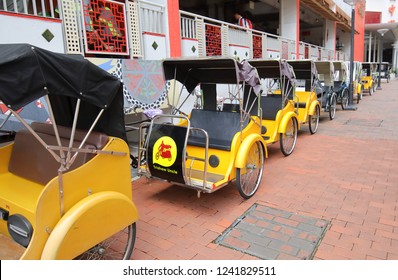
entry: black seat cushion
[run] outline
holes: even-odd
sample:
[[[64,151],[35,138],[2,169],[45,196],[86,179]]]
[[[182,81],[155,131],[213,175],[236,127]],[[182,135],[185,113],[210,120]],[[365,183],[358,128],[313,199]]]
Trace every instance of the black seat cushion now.
[[[209,148],[213,148],[217,149],[230,151],[231,149],[232,140],[236,133],[241,130],[240,119],[240,112],[216,111],[193,109],[190,118],[191,127],[200,128],[204,130],[208,133],[209,141]],[[195,130],[191,130],[187,144],[195,146],[205,147],[205,136],[202,132]],[[243,125],[244,128],[247,124],[247,120]]]

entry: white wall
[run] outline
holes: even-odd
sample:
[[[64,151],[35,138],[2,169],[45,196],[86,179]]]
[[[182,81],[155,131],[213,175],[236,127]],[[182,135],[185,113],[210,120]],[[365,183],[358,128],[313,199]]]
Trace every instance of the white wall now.
[[[367,0],[366,3],[366,11],[381,12],[382,12],[382,23],[386,23],[392,21],[398,22],[398,2],[389,0]],[[390,14],[388,10],[391,5],[395,5],[395,10],[393,15]]]
[[[290,39],[295,40],[297,40],[297,33],[296,35],[297,27],[297,11],[298,7],[296,5],[296,0],[285,0],[281,2],[280,17],[280,25],[281,31],[280,36]]]
[[[335,26],[335,22],[330,20],[326,20],[325,23],[324,46],[326,49],[333,50],[335,49]]]
[[[65,52],[64,47],[63,33],[62,29],[61,22],[39,18],[27,17],[21,16],[0,14],[0,44],[19,43],[26,43],[55,52],[63,53]],[[48,29],[55,37],[49,42],[41,35]]]

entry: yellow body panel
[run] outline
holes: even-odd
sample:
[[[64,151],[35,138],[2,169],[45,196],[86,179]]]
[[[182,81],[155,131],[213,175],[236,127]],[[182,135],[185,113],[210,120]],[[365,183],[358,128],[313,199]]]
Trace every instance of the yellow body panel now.
[[[87,197],[81,200],[70,209],[60,220],[50,235],[43,250],[42,259],[72,259],[104,240],[116,232],[121,230],[134,222],[138,219],[136,207],[132,204],[131,200],[121,193],[115,192],[100,192]]]
[[[13,145],[11,145],[0,148],[0,207],[10,211],[10,215],[18,213],[28,218],[34,229],[32,238],[21,259],[40,259],[44,247],[50,234],[54,229],[61,218],[59,186],[58,176],[54,178],[45,186],[23,179],[9,173],[5,169],[8,165],[9,156]],[[121,139],[110,137],[108,142],[103,150],[107,151],[124,152],[123,156],[104,154],[99,154],[83,165],[76,169],[62,175],[63,182],[64,196],[63,202],[65,214],[80,201],[88,197],[93,194],[109,191],[116,192],[123,196],[133,204],[132,199],[131,177],[129,159],[129,149],[126,143]],[[134,221],[138,219],[137,212],[127,215],[126,221],[117,226],[113,226],[108,230],[116,232],[128,222]],[[8,235],[5,221],[0,221],[0,233]],[[98,211],[98,219],[101,219],[102,214]],[[7,189],[4,193],[1,188]],[[16,187],[12,191],[12,186]],[[132,206],[131,209],[136,208]]]
[[[207,180],[211,180],[212,173],[218,175],[222,179],[213,184],[213,190],[228,183],[236,178],[236,173],[235,162],[237,158],[237,154],[246,138],[252,137],[252,135],[258,136],[264,145],[266,144],[260,135],[259,121],[257,117],[256,120],[257,124],[251,120],[246,127],[242,131],[237,132],[232,140],[230,151],[209,148],[208,152],[208,156],[215,155],[219,158],[220,164],[216,167],[212,167],[208,164],[207,166],[208,176]],[[186,149],[187,155],[199,158],[204,158],[205,151],[204,147],[200,147],[188,145]],[[191,159],[186,159],[185,166],[188,173],[191,167],[195,171],[203,172],[204,168],[204,162],[196,160],[193,163]],[[185,125],[185,122],[180,124],[181,125]]]
[[[295,102],[300,103],[305,103],[305,108],[298,108],[298,112],[297,117],[299,125],[303,123],[307,123],[309,120],[309,116],[313,115],[314,114],[316,105],[320,105],[315,92],[307,91],[296,91],[295,94]]]
[[[363,88],[366,90],[368,90],[373,87],[373,80],[372,76],[364,76],[361,81],[362,81]]]
[[[286,130],[286,125],[288,120],[292,117],[297,117],[295,110],[293,101],[288,101],[288,102],[285,107],[281,110],[279,110],[276,116],[275,120],[262,120],[262,125],[266,127],[267,128],[267,132],[261,136],[263,136],[269,137],[268,138],[264,143],[271,144],[279,141],[280,137],[280,133],[284,133]]]

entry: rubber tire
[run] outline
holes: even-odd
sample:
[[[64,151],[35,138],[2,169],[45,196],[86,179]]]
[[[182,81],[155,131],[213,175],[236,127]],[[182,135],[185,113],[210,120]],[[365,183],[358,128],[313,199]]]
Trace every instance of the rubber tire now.
[[[387,83],[391,82],[390,81],[390,74],[387,74]]]
[[[76,258],[78,260],[129,260],[132,254],[135,242],[136,236],[136,223],[133,223],[122,230],[113,235],[107,239],[88,250]],[[111,245],[114,240],[118,239],[118,242],[125,242],[120,240],[120,235],[125,234],[127,238],[125,247],[124,248],[124,252],[116,252],[111,249],[107,248],[102,248],[108,246],[106,243],[109,242]],[[99,250],[101,249],[105,250],[105,253],[100,253]],[[117,253],[117,255],[113,254]]]
[[[369,87],[369,96],[372,96],[373,92],[373,86],[371,87]]]
[[[347,108],[349,101],[349,92],[348,88],[344,88],[343,93],[342,91],[341,106],[344,111],[346,107]]]
[[[258,141],[251,146],[247,156],[246,164],[246,168],[242,169],[238,168],[236,170],[236,185],[238,190],[240,194],[244,199],[248,199],[252,197],[256,192],[259,186],[262,177],[264,165],[264,151],[261,143]]]
[[[290,139],[287,139],[287,132],[283,133],[280,133],[280,141],[279,139],[280,144],[280,148],[283,155],[288,156],[292,153],[295,147],[297,141],[298,125],[297,121],[295,117],[293,117],[289,120],[290,126],[290,128],[288,123],[287,130],[287,131],[291,130],[292,137],[293,135],[293,140],[291,144],[286,147],[287,141]]]
[[[311,134],[315,134],[317,132],[319,124],[320,114],[320,106],[318,105],[316,105],[315,110],[315,114],[309,116],[309,129]],[[314,119],[315,123],[313,124],[312,125]]]
[[[377,79],[376,79],[373,84],[373,92],[376,92],[377,88]]]
[[[335,94],[331,94],[333,95],[329,98],[331,99],[329,103],[329,108],[328,113],[329,111],[329,116],[330,120],[333,120],[335,118],[337,105],[337,98]]]
[[[361,94],[357,94],[357,104],[359,104],[359,101],[362,100],[362,92],[359,93]]]

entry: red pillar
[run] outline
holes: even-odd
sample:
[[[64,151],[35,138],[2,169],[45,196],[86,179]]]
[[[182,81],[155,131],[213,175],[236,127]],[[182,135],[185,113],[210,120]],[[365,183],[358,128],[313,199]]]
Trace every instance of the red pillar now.
[[[356,5],[355,10],[355,29],[358,33],[354,35],[354,50],[355,48],[354,55],[354,61],[360,61],[360,62],[364,61],[364,49],[365,21],[365,7],[364,0],[362,3],[362,1]]]
[[[181,42],[180,21],[179,0],[167,0],[168,14],[169,35],[170,51],[170,57],[177,57],[181,56]]]

